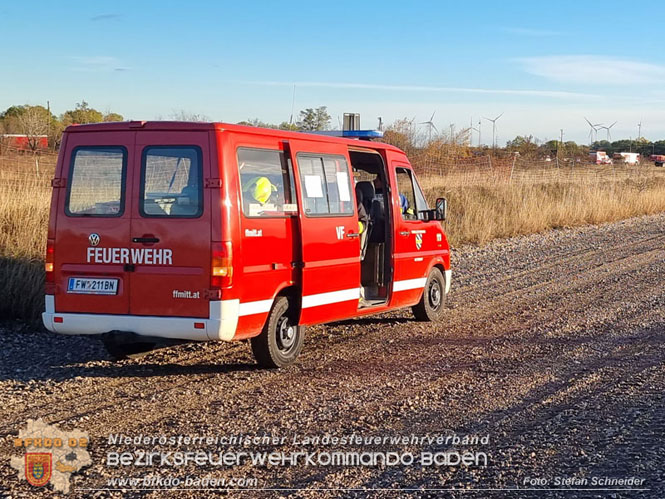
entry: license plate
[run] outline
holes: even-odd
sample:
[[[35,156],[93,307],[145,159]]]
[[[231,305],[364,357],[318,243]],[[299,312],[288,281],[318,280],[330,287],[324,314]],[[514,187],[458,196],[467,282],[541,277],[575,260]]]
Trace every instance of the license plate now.
[[[118,290],[118,279],[92,278],[84,278],[70,277],[68,282],[67,293],[109,295],[116,295]]]

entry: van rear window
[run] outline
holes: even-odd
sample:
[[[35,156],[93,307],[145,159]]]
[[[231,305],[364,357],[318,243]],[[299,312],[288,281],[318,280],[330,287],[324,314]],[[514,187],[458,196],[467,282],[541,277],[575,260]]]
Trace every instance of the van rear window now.
[[[68,186],[68,191],[65,211],[68,216],[114,217],[122,216],[124,210],[124,184],[127,153],[124,147],[80,147],[73,150]]]
[[[203,191],[201,149],[194,146],[153,146],[144,149],[141,174],[142,182],[140,211],[142,216],[149,217],[193,218],[201,216],[203,212]]]

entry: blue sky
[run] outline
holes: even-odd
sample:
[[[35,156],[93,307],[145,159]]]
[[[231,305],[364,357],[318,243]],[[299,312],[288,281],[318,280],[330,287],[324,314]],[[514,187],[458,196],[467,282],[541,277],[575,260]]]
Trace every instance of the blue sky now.
[[[644,137],[665,139],[665,55],[662,29],[657,29],[665,17],[665,4],[647,1],[634,6],[623,2],[413,2],[384,2],[278,2],[170,1],[58,2],[0,2],[0,31],[4,43],[0,55],[0,110],[14,104],[44,104],[48,99],[57,115],[84,99],[94,108],[118,112],[130,119],[164,119],[179,111],[201,114],[215,121],[235,122],[252,117],[271,122],[289,121],[293,89],[296,84],[295,110],[327,105],[335,125],[344,112],[361,112],[363,127],[374,128],[380,115],[386,123],[405,117],[425,122],[435,111],[434,122],[440,130],[465,127],[481,118],[505,113],[497,123],[497,142],[502,143],[516,135],[531,134],[541,139],[557,138],[562,127],[567,140],[589,141],[584,115],[596,123],[616,123],[611,138],[636,137],[640,120]],[[481,120],[482,142],[491,143],[491,123]]]

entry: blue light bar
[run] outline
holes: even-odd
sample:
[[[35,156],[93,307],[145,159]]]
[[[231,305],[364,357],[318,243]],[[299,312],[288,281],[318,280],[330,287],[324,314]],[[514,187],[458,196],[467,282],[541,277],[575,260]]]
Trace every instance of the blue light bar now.
[[[328,136],[348,138],[353,138],[365,140],[369,140],[379,138],[383,138],[383,132],[378,130],[332,130],[330,131],[316,131],[308,132],[316,134]]]

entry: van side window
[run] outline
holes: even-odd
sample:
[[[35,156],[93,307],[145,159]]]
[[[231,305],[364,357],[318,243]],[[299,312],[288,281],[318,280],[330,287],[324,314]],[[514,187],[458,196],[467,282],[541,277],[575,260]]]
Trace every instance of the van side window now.
[[[297,206],[294,202],[294,194],[293,177],[290,164],[286,159],[283,151],[262,149],[238,148],[237,157],[240,177],[243,212],[247,217],[278,217],[292,214],[297,212]]]
[[[203,213],[203,194],[201,150],[194,146],[151,146],[144,149],[142,157],[140,214],[145,217],[197,218]]]
[[[104,217],[117,217],[122,216],[124,209],[124,183],[127,159],[127,150],[122,147],[80,147],[73,150],[68,185],[67,199],[65,206],[65,213],[69,216]]]
[[[406,168],[397,168],[396,173],[398,193],[400,205],[400,212],[404,220],[417,220],[419,210],[423,210],[427,208],[421,206],[425,203],[424,198],[417,184],[415,184],[410,170]],[[417,188],[419,196],[415,193]]]
[[[354,208],[351,196],[351,182],[348,172],[348,165],[346,160],[343,156],[298,154],[297,158],[301,181],[303,188],[303,199],[305,213],[310,216],[323,215],[350,215],[354,213]]]

